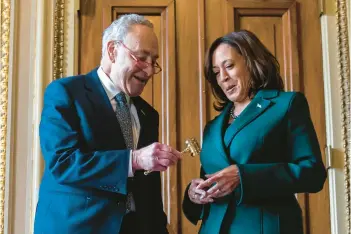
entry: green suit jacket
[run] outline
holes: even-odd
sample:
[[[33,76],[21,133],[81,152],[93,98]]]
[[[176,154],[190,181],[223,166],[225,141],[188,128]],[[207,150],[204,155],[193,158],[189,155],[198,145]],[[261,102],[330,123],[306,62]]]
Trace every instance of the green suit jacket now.
[[[228,104],[220,115],[206,125],[204,132],[202,150],[200,157],[202,167],[200,176],[204,179],[204,175],[214,173],[234,164],[239,168],[241,183],[230,195],[217,200],[212,204],[198,205],[191,202],[186,191],[183,202],[183,212],[192,223],[196,224],[198,220],[202,219],[200,233],[205,234],[227,233],[234,234],[303,234],[301,211],[294,194],[299,193],[313,193],[322,190],[326,177],[326,172],[321,158],[321,154],[316,134],[311,120],[307,101],[303,94],[295,92],[282,92],[274,90],[261,90],[235,121],[228,127],[229,112],[233,103]]]

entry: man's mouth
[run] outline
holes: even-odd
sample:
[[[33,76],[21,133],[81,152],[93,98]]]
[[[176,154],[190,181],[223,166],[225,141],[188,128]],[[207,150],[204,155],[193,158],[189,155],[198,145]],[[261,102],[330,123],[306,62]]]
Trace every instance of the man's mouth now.
[[[149,79],[142,78],[137,76],[133,76],[135,79],[144,84],[146,84],[148,80]]]

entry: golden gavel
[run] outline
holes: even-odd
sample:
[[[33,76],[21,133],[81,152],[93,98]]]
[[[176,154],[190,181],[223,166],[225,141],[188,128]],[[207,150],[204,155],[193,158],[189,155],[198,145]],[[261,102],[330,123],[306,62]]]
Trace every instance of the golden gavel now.
[[[195,157],[195,156],[200,154],[201,150],[198,143],[195,138],[190,138],[185,141],[186,147],[181,153],[191,152],[191,156]]]
[[[190,138],[185,141],[186,147],[182,152],[181,150],[181,154],[189,152],[192,157],[196,157],[195,156],[200,154],[201,150],[198,143],[195,138]],[[149,170],[144,172],[144,175],[147,175],[153,171],[151,170]]]

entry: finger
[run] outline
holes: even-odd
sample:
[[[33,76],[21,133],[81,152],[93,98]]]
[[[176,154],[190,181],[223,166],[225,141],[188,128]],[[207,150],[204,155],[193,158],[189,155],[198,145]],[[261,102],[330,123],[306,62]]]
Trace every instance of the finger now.
[[[177,150],[176,150],[172,148],[169,149],[171,149],[171,153],[175,155],[178,159],[178,160],[181,159],[182,154]]]
[[[206,174],[205,176],[206,178],[210,178],[217,174],[218,172],[211,174]]]
[[[169,146],[165,144],[160,143],[156,146],[159,146],[157,148],[163,151],[169,151],[170,146]]]
[[[199,204],[205,204],[205,199],[203,202],[200,198],[200,195],[196,194],[194,194],[190,197],[190,201],[191,199],[194,203]]]
[[[211,197],[207,196],[205,197],[200,197],[200,202],[202,202],[202,204],[210,203],[214,202],[214,199]]]
[[[156,162],[158,163],[166,167],[167,167],[171,166],[175,164],[173,161],[166,159],[160,159]]]
[[[218,175],[213,175],[212,177],[206,180],[202,183],[202,186],[208,187],[215,183],[217,183],[221,177]]]
[[[207,182],[206,184],[204,180],[203,182],[199,183],[196,188],[199,189],[206,189],[208,187]]]
[[[216,183],[218,178],[216,177],[212,177],[204,181],[197,186],[198,189],[202,189],[208,187],[209,187],[213,184]]]
[[[160,150],[166,152],[173,154],[177,159],[177,160],[181,158],[181,154],[180,152],[165,144],[160,144],[159,147]]]
[[[223,196],[222,191],[219,189],[218,188],[215,192],[208,196],[214,198],[218,198]]]
[[[193,190],[195,194],[197,194],[201,196],[206,196],[206,191],[199,189],[195,189]]]
[[[199,178],[195,179],[194,178],[191,182],[191,187],[195,187],[199,184],[204,181],[203,179]]]
[[[213,186],[208,190],[207,191],[208,194],[212,194],[218,190],[219,188],[219,184],[218,183]]]
[[[214,201],[212,197],[211,197],[206,194],[207,195],[204,195],[196,196],[197,199],[195,200],[199,201],[200,204],[204,204],[209,203]]]
[[[214,202],[213,198],[210,198],[206,199],[201,199],[197,201],[199,201],[198,204],[206,204]]]
[[[158,156],[156,157],[166,159],[172,160],[175,164],[178,160],[177,156],[176,156],[173,154],[172,153],[160,150],[156,151],[158,152],[155,152],[154,156]]]

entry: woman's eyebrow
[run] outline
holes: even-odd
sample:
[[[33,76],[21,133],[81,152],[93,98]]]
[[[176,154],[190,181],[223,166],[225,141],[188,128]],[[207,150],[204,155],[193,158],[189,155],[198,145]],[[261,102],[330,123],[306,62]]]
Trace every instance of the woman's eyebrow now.
[[[221,62],[221,64],[223,64],[227,62],[228,61],[233,62],[233,60],[231,59],[227,59]],[[212,66],[212,69],[217,68],[219,67],[216,66]]]

